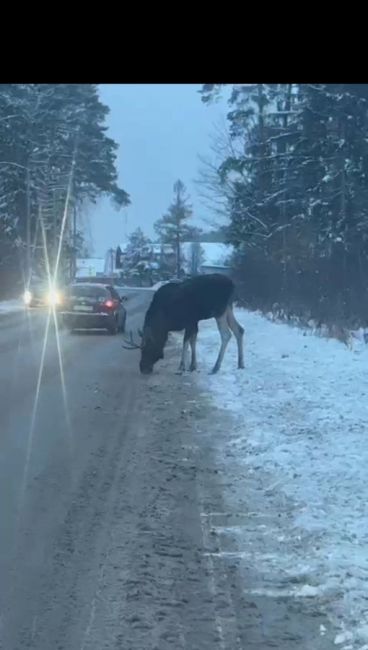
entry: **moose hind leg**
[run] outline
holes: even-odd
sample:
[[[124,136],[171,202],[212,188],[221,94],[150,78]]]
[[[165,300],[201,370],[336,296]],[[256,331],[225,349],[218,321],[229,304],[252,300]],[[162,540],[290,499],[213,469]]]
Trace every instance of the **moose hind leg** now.
[[[219,370],[221,366],[227,346],[231,338],[231,333],[227,321],[227,313],[225,312],[222,316],[216,319],[217,325],[220,333],[221,339],[221,345],[219,353],[215,364],[212,370],[211,374],[216,374]]]
[[[196,370],[197,368],[196,347],[197,338],[198,330],[198,325],[196,325],[195,329],[192,334],[190,338],[191,354],[191,360],[190,371],[192,372]]]
[[[179,371],[182,372],[186,370],[188,353],[189,343],[191,332],[189,332],[187,328],[184,333],[183,345],[182,350],[181,360],[179,366]]]
[[[238,369],[244,369],[244,349],[243,345],[244,335],[244,329],[237,321],[234,315],[233,310],[230,306],[227,311],[227,322],[236,339],[238,352]]]

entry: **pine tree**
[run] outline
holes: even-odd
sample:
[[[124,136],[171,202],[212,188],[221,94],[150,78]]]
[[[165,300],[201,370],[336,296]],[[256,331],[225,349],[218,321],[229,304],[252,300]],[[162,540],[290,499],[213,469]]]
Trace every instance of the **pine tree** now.
[[[61,235],[65,205],[69,207],[67,216],[70,224],[72,210],[87,201],[96,201],[101,194],[112,196],[117,208],[129,202],[129,196],[117,185],[116,155],[117,145],[106,134],[105,119],[109,109],[99,101],[97,86],[88,84],[5,84],[0,87],[0,235],[6,223],[13,246],[18,242],[22,252],[28,254],[27,267],[31,264],[31,254],[44,254],[41,242],[41,230],[45,236],[48,256],[54,263],[59,244],[63,253],[78,241],[77,232],[73,235],[68,227]]]
[[[304,307],[328,317],[333,313],[335,318],[351,319],[354,314],[368,320],[366,311],[368,275],[368,183],[368,84],[258,84],[233,87],[228,118],[229,135],[235,145],[219,163],[211,178],[212,188],[225,197],[229,219],[227,238],[240,251],[247,251],[248,266],[258,258],[258,269],[255,275],[254,296],[261,291],[261,284],[272,299]],[[202,91],[202,101],[209,102],[221,92],[221,85],[206,85]]]
[[[192,209],[189,203],[189,199],[187,195],[185,186],[180,179],[174,185],[174,200],[169,207],[168,212],[154,224],[155,231],[159,237],[162,243],[171,244],[175,250],[176,264],[176,275],[178,279],[181,274],[181,246],[182,242],[190,240],[193,234],[193,228],[187,223],[192,215]]]
[[[152,258],[152,245],[151,241],[143,232],[141,228],[137,228],[129,237],[128,245],[126,249],[124,258],[125,262],[124,265],[124,272],[128,275],[135,273],[142,276],[142,275],[148,268]]]

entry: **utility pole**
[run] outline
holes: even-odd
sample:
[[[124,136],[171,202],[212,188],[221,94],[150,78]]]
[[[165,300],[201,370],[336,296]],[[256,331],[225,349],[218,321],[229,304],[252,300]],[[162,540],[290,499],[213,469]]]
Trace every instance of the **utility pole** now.
[[[30,281],[31,277],[31,201],[30,178],[30,173],[29,162],[26,169],[26,263],[27,285],[28,285]]]
[[[72,274],[72,279],[74,279],[76,273],[77,263],[77,207],[75,202],[73,209],[73,235],[72,239],[73,243],[73,253]]]
[[[53,262],[54,264],[56,259],[57,253],[57,244],[58,246],[57,237],[57,213],[56,194],[56,190],[54,187],[52,191],[53,199]]]
[[[115,249],[111,248],[111,256],[110,260],[111,270],[111,284],[114,284],[114,250]]]
[[[176,236],[176,273],[178,281],[180,279],[181,261],[181,255],[180,238],[180,234],[178,229]]]

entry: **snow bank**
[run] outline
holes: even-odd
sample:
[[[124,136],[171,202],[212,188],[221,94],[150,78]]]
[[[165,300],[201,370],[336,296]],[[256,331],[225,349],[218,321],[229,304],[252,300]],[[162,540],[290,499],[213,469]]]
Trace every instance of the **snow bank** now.
[[[222,369],[218,375],[210,376],[206,374],[216,358],[219,346],[219,335],[212,322],[201,323],[198,350],[201,371],[197,378],[204,392],[209,391],[218,406],[230,410],[234,417],[234,429],[217,451],[223,458],[224,464],[233,455],[246,471],[245,476],[256,476],[260,468],[271,474],[272,479],[261,493],[264,501],[273,493],[293,503],[291,527],[277,531],[277,541],[271,533],[272,554],[263,553],[259,561],[271,563],[276,576],[291,566],[304,568],[305,576],[304,583],[294,595],[320,598],[336,631],[335,642],[340,648],[358,649],[368,642],[368,483],[367,478],[368,456],[368,347],[360,340],[355,340],[353,351],[335,340],[322,339],[284,324],[273,323],[258,314],[237,309],[237,317],[245,328],[246,371],[236,370],[236,347],[234,339],[230,342]],[[251,532],[245,530],[247,549],[252,543]],[[290,541],[294,539],[309,539],[308,546]],[[229,475],[233,476],[233,466],[229,464]]]
[[[162,286],[168,283],[166,282],[168,281],[159,281],[150,288],[155,291],[159,289]]]

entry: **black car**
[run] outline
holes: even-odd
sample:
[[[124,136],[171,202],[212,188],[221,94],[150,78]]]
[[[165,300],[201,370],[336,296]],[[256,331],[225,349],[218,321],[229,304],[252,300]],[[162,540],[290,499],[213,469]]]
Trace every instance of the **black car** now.
[[[96,283],[75,283],[69,287],[65,295],[62,313],[64,323],[69,330],[80,329],[106,329],[112,334],[117,334],[117,332],[125,332],[126,320],[127,313],[123,303],[126,298],[120,297],[113,286]]]

